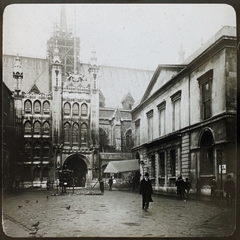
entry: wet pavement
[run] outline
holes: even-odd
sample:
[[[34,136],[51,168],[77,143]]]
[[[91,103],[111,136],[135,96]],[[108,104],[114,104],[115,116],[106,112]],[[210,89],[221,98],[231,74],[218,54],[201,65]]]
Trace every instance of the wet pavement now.
[[[150,208],[147,213],[141,209],[141,195],[135,192],[125,191],[110,191],[106,190],[102,196],[97,189],[91,190],[84,189],[73,192],[69,189],[67,194],[61,195],[56,194],[56,191],[34,190],[22,191],[11,193],[4,193],[2,205],[3,217],[3,228],[6,235],[12,237],[20,237],[24,238],[33,237],[105,237],[148,237],[225,237],[230,235],[234,232],[235,224],[235,210],[222,204],[215,204],[211,202],[193,200],[187,201],[177,200],[176,198],[153,195],[154,202],[150,204]],[[36,228],[31,226],[38,222],[40,223]]]

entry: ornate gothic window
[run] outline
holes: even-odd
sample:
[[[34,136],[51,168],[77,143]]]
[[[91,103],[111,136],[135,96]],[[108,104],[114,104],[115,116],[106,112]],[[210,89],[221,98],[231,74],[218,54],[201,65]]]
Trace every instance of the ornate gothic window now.
[[[43,160],[45,161],[49,161],[50,155],[50,147],[49,143],[45,142],[43,145]]]
[[[87,126],[85,123],[81,125],[81,142],[82,144],[86,144],[87,142]]]
[[[33,180],[36,181],[40,181],[40,167],[38,166],[34,168],[33,171]]]
[[[69,123],[65,123],[64,128],[64,143],[70,144],[70,124]]]
[[[48,122],[44,122],[43,127],[43,134],[48,135],[50,134],[50,126]]]
[[[41,106],[39,101],[35,101],[34,104],[34,113],[36,114],[40,114],[41,110]]]
[[[31,101],[30,100],[26,100],[24,106],[25,113],[31,113],[32,111]]]
[[[76,103],[74,103],[73,108],[73,114],[74,116],[78,116],[79,114],[79,105]]]
[[[81,106],[81,115],[83,116],[87,116],[88,111],[88,107],[87,104],[83,103]]]
[[[34,160],[38,160],[36,161],[40,160],[40,143],[38,142],[37,141],[34,145],[34,149],[33,152],[34,150],[33,157],[34,155]]]
[[[40,129],[41,131],[40,127],[40,123],[41,122],[37,121],[34,123],[34,134],[40,134]]]
[[[25,154],[24,158],[25,156],[25,161],[29,162],[30,160],[31,162],[31,154],[32,154],[31,150],[31,146],[30,142],[26,142],[25,145]]]
[[[131,148],[133,146],[132,141],[132,131],[130,128],[126,133],[126,147],[130,147]]]
[[[68,102],[64,104],[64,115],[70,115],[71,108],[70,103],[68,103]]]
[[[77,123],[74,123],[72,131],[72,139],[74,144],[78,143],[79,141],[79,136],[78,138],[79,134],[79,128]]]
[[[29,121],[25,123],[24,129],[24,133],[27,135],[32,133],[31,124]]]
[[[48,101],[45,101],[43,104],[43,113],[45,114],[49,114],[50,110],[50,105]]]

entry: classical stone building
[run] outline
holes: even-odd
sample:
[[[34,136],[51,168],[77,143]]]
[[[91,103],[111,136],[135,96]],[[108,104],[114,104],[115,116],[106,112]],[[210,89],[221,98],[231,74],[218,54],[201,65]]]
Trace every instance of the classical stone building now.
[[[224,27],[204,45],[181,65],[159,65],[156,70],[145,92],[139,105],[133,109],[132,113],[134,140],[133,155],[141,164],[141,172],[149,172],[155,189],[168,193],[176,191],[175,182],[177,177],[181,175],[185,178],[189,178],[194,189],[198,177],[202,183],[202,194],[210,194],[209,182],[216,175],[219,192],[223,191],[223,185],[229,173],[236,182],[236,103],[237,83],[236,72],[237,68],[236,57],[236,28],[230,27]]]
[[[75,37],[71,31],[66,27],[66,17],[62,8],[60,25],[56,25],[53,34],[47,43],[47,58],[43,59],[20,56],[3,55],[3,80],[11,92],[14,100],[14,116],[19,127],[19,136],[11,135],[21,154],[15,154],[13,158],[8,160],[15,164],[11,172],[13,178],[19,178],[23,187],[34,186],[45,186],[48,177],[51,183],[56,184],[59,170],[66,169],[73,170],[74,184],[79,187],[89,186],[95,183],[99,177],[104,177],[103,171],[109,161],[131,159],[132,136],[131,119],[131,110],[134,104],[135,100],[129,90],[138,88],[141,94],[153,72],[141,70],[103,66],[98,65],[95,50],[91,54],[89,63],[80,63],[80,39]],[[134,96],[138,97],[139,91]],[[118,91],[114,92],[115,86]]]

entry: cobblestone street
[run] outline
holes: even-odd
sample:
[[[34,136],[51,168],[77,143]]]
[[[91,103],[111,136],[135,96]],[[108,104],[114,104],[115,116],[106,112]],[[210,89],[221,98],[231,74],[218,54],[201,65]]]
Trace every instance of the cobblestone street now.
[[[24,238],[33,236],[38,237],[201,237],[225,237],[232,233],[235,226],[235,210],[205,201],[190,200],[186,202],[170,197],[165,197],[157,195],[153,195],[154,202],[150,204],[150,208],[148,212],[142,211],[141,206],[141,195],[135,192],[119,191],[109,191],[105,190],[104,195],[99,195],[99,191],[95,189],[91,192],[85,189],[83,190],[75,190],[74,195],[70,189],[66,195],[54,196],[56,191],[33,190],[29,191],[22,191],[4,194],[2,207],[3,213],[3,227],[5,234],[11,237],[20,237]],[[39,223],[37,231],[31,226],[39,221]]]

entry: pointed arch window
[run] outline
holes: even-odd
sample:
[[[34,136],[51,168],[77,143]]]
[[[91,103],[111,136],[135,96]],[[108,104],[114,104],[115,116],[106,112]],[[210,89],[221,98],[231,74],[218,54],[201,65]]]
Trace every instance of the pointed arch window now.
[[[77,144],[79,141],[79,136],[78,138],[79,134],[79,128],[77,123],[74,123],[72,131],[72,136],[73,144]]]
[[[33,171],[33,180],[35,181],[39,181],[40,179],[40,167],[38,166],[34,168]]]
[[[40,114],[41,110],[41,105],[39,101],[35,101],[34,104],[34,113],[36,114]]]
[[[82,144],[86,144],[87,142],[87,126],[84,122],[81,126],[81,142]]]
[[[43,145],[43,160],[45,161],[49,161],[50,155],[50,146],[48,142],[45,142]]]
[[[34,145],[33,156],[34,154],[34,160],[38,160],[36,161],[40,160],[40,143],[38,142],[37,141]]]
[[[81,106],[81,115],[83,116],[87,116],[88,111],[88,107],[87,104],[83,103]]]
[[[69,123],[65,123],[64,128],[64,143],[70,144],[70,124]]]
[[[44,181],[48,180],[46,179],[49,178],[49,168],[48,167],[44,167],[42,171],[42,180]]]
[[[41,131],[40,126],[40,122],[38,121],[37,120],[34,124],[34,134],[38,134],[39,136],[40,133],[40,129]]]
[[[132,131],[130,128],[126,133],[126,147],[132,147],[133,146],[132,143]]]
[[[24,129],[24,133],[29,135],[30,134],[32,133],[31,124],[29,121],[25,123]]]
[[[50,124],[48,122],[44,122],[43,127],[43,134],[48,135],[49,135],[50,131]]]
[[[24,158],[25,156],[25,161],[29,162],[30,160],[31,162],[31,154],[32,154],[31,150],[31,146],[30,142],[26,142],[25,145],[25,154]]]
[[[64,104],[64,115],[70,115],[71,108],[70,103],[68,103],[68,102]]]
[[[43,113],[45,114],[49,114],[50,110],[50,103],[47,101],[46,100],[43,104]]]
[[[79,114],[79,105],[76,103],[74,103],[73,108],[73,114],[74,116],[78,116]]]
[[[32,111],[31,101],[30,100],[26,100],[24,106],[25,113],[31,113]]]

